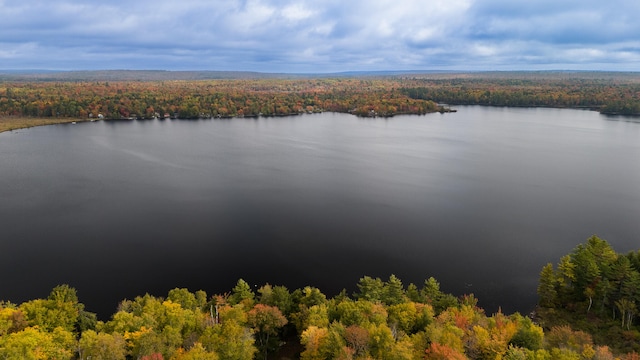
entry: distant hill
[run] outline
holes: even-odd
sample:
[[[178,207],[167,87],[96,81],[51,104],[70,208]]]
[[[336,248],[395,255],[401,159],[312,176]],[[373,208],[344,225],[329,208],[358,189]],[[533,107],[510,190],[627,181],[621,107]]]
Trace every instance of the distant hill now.
[[[339,77],[381,77],[407,75],[436,74],[443,74],[449,72],[439,71],[411,70],[391,71],[355,71],[328,73],[276,73],[241,71],[178,71],[156,70],[98,70],[76,71],[30,70],[0,70],[0,80],[23,81],[155,81],[188,80],[237,79],[293,79]]]
[[[105,70],[83,71],[4,71],[0,70],[0,80],[29,81],[158,81],[183,80],[237,79],[276,78],[283,78],[296,77],[293,75],[235,71],[175,71],[153,70]]]
[[[405,70],[371,71],[353,71],[329,73],[276,73],[241,71],[178,71],[156,70],[96,70],[74,71],[36,70],[0,70],[0,81],[155,81],[188,80],[239,79],[290,79],[323,78],[372,77],[449,78],[453,77],[476,78],[510,78],[525,78],[548,79],[552,78],[623,79],[640,79],[640,72],[615,72],[559,70],[545,71],[477,71]]]

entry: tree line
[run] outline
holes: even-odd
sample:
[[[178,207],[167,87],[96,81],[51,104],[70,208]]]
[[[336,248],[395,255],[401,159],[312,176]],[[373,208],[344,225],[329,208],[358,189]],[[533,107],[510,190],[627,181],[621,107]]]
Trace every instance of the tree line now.
[[[264,79],[238,80],[77,82],[0,82],[0,116],[77,118],[82,119],[103,117],[107,119],[168,117],[189,118],[261,116],[277,116],[326,111],[349,113],[361,116],[391,116],[399,114],[421,114],[447,110],[428,100],[411,98],[394,87],[394,83],[375,80],[353,79],[326,79],[308,80]]]
[[[625,255],[616,254],[604,240],[593,237],[560,260],[557,270],[548,264],[542,271],[539,286],[540,307],[534,317],[499,312],[488,315],[479,307],[473,294],[458,297],[442,292],[437,279],[429,278],[422,284],[405,285],[393,274],[387,280],[365,276],[357,284],[357,291],[350,295],[344,291],[333,297],[327,297],[320,289],[310,286],[291,291],[284,286],[264,285],[258,288],[240,279],[230,292],[209,296],[202,290],[194,292],[181,288],[170,290],[166,297],[146,295],[122,301],[108,321],[100,321],[79,302],[75,289],[66,285],[56,286],[47,298],[27,301],[21,304],[0,303],[0,359],[141,359],[148,360],[267,359],[280,351],[301,359],[562,359],[640,359],[638,352],[640,336],[634,317],[639,294],[637,286],[640,257],[638,252]],[[590,329],[579,328],[584,321],[592,324]]]
[[[413,79],[400,89],[403,93],[414,99],[427,99],[452,105],[475,105],[533,107],[584,108],[599,111],[604,114],[640,115],[640,81],[635,77],[626,78],[622,76],[610,78],[601,78],[583,77],[579,75],[572,77],[545,77],[537,78],[532,76],[508,78],[500,77],[484,77],[480,75],[469,77],[459,77],[440,79]]]
[[[421,114],[449,110],[437,103],[454,105],[530,106],[581,108],[592,109],[608,114],[640,115],[640,78],[634,74],[588,73],[548,74],[526,73],[480,74],[454,74],[371,77],[314,78],[253,78],[194,80],[160,80],[68,81],[0,80],[0,116],[88,119],[101,116],[107,119],[169,117],[189,118],[208,117],[277,116],[326,111],[349,113],[361,116],[391,116],[399,114]]]
[[[542,321],[548,324],[569,323],[575,327],[591,333],[598,342],[613,342],[615,347],[622,350],[638,350],[640,339],[640,333],[635,325],[640,303],[640,250],[622,254],[616,253],[606,241],[596,236],[592,236],[583,244],[578,245],[571,253],[562,257],[555,268],[551,263],[544,266],[540,274],[538,290],[540,307],[538,312]]]

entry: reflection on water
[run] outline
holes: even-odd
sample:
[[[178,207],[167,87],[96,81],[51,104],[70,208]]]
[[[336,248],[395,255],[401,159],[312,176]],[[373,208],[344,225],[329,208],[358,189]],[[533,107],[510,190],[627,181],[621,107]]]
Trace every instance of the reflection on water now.
[[[16,301],[45,296],[55,284],[68,283],[78,289],[80,300],[103,317],[114,312],[118,301],[148,292],[161,296],[174,287],[206,290],[210,293],[228,291],[240,277],[258,285],[268,282],[294,288],[312,284],[331,295],[346,287],[351,292],[362,275],[386,277],[394,273],[407,284],[435,276],[445,290],[458,294],[473,292],[488,311],[529,311],[536,300],[537,275],[544,263],[553,262],[595,233],[607,240],[620,252],[633,249],[639,232],[640,126],[635,122],[615,121],[594,112],[572,110],[459,107],[457,113],[365,119],[342,114],[315,114],[296,117],[222,120],[101,122],[43,127],[0,136],[0,217],[2,224],[0,271],[11,276],[4,279],[0,298]]]

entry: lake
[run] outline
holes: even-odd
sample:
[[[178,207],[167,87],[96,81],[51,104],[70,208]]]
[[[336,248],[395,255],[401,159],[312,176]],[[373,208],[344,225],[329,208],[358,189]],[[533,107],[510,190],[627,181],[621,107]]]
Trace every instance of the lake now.
[[[640,122],[633,118],[611,117],[584,110],[459,106],[456,113],[370,118],[333,113],[311,114],[292,117],[192,120],[103,121],[32,128],[0,134],[0,270],[3,275],[0,298],[17,302],[46,296],[55,285],[65,283],[77,288],[80,301],[103,318],[115,312],[119,300],[149,293],[163,297],[172,288],[204,289],[210,294],[229,291],[240,277],[257,286],[267,283],[295,288],[313,284],[331,297],[345,287],[352,294],[360,277],[367,275],[386,279],[392,274],[419,285],[431,275],[440,281],[443,290],[455,294],[474,293],[486,311],[527,312],[535,306],[538,274],[545,263],[554,263],[594,233],[610,242],[618,253],[640,248]]]

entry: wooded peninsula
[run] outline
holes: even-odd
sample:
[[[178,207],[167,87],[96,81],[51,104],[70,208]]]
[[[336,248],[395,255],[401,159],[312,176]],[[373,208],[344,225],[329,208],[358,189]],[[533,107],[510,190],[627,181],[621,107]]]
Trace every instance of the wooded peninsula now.
[[[422,284],[405,284],[393,274],[386,280],[364,276],[357,284],[358,289],[352,296],[343,291],[330,299],[317,288],[309,286],[291,291],[284,286],[264,285],[256,289],[242,279],[227,293],[210,296],[201,290],[195,293],[183,288],[172,289],[165,297],[146,295],[122,301],[108,321],[100,321],[80,303],[75,289],[65,285],[56,286],[47,298],[31,300],[20,304],[0,302],[0,359],[173,359],[177,360],[238,359],[499,359],[609,359],[640,360],[640,332],[635,318],[640,300],[640,251],[617,254],[605,240],[593,236],[559,261],[556,268],[550,263],[542,268],[538,289],[540,306],[529,315],[495,313],[487,316],[472,293],[458,297],[441,292],[437,279],[429,278]]]
[[[455,73],[378,73],[315,75],[262,74],[256,73],[134,71],[90,71],[35,74],[0,74],[0,131],[52,123],[107,119],[129,119],[178,118],[183,119],[270,116],[282,116],[326,111],[348,113],[360,116],[392,116],[402,114],[421,114],[450,111],[450,105],[477,105],[530,107],[534,106],[591,109],[605,114],[640,115],[640,73],[590,72],[503,72]]]

